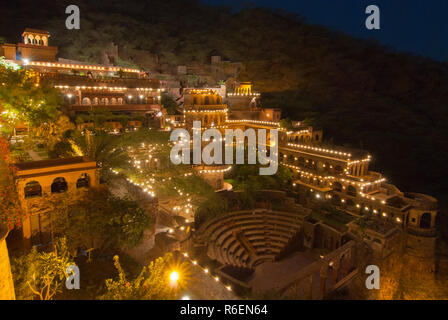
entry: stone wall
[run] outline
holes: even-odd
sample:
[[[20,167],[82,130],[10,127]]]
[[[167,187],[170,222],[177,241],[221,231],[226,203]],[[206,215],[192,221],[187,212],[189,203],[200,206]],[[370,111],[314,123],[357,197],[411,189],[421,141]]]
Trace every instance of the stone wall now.
[[[7,234],[5,230],[0,229],[0,300],[15,300],[14,286],[11,272],[10,263],[8,252],[5,239]]]

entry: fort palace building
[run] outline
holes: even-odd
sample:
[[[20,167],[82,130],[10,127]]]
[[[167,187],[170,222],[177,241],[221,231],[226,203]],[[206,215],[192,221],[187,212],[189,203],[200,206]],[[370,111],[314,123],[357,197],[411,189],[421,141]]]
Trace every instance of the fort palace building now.
[[[202,129],[213,128],[220,130],[231,128],[277,129],[279,138],[278,159],[280,165],[290,168],[294,175],[291,194],[273,191],[267,196],[260,194],[260,207],[254,210],[229,209],[228,214],[205,223],[196,233],[193,239],[196,246],[202,246],[210,258],[222,264],[223,268],[235,266],[251,270],[264,261],[275,261],[294,239],[299,239],[304,248],[319,249],[322,254],[315,259],[315,265],[299,277],[313,281],[313,272],[318,272],[323,288],[317,296],[322,298],[326,294],[325,283],[330,267],[335,286],[353,272],[355,244],[362,242],[372,249],[376,257],[383,258],[397,250],[405,251],[416,257],[430,260],[434,258],[436,243],[436,217],[438,209],[437,200],[429,195],[402,191],[385,179],[382,174],[368,169],[373,156],[368,151],[328,145],[323,142],[323,130],[296,121],[290,128],[281,127],[281,109],[261,107],[260,94],[254,90],[251,83],[235,81],[232,85],[206,86],[199,88],[181,86],[179,81],[167,81],[152,77],[144,70],[108,65],[94,65],[57,57],[58,48],[50,46],[50,34],[44,30],[24,29],[22,44],[0,44],[0,55],[24,67],[36,70],[41,78],[50,81],[60,92],[64,100],[64,110],[72,117],[103,109],[115,114],[125,114],[131,118],[126,129],[119,122],[109,123],[115,132],[141,127],[149,127],[168,131],[177,128],[192,130],[193,121],[201,121]],[[17,185],[22,206],[31,215],[23,222],[22,233],[26,246],[44,243],[51,237],[47,210],[43,202],[69,191],[74,197],[100,185],[97,163],[83,157],[17,163]],[[340,228],[326,224],[311,215],[311,207],[322,202],[328,202],[350,221]],[[224,175],[229,166],[196,165],[192,168],[217,190],[224,190]],[[171,95],[178,105],[178,114],[169,114],[161,102],[162,93]],[[285,204],[288,209],[275,209],[271,203]],[[366,224],[361,225],[358,218],[368,218]],[[229,199],[236,195],[226,190]],[[316,296],[310,290],[310,298]]]

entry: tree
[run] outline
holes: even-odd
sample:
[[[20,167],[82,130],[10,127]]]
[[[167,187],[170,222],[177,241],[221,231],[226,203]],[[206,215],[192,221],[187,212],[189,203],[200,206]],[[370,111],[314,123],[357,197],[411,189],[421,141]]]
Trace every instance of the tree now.
[[[131,247],[139,244],[142,238],[144,230],[151,226],[151,219],[143,209],[134,201],[115,197],[109,191],[101,189],[91,189],[76,201],[58,199],[54,206],[55,210],[53,226],[55,234],[62,234],[66,236],[70,248],[94,248],[98,251],[101,252],[111,248],[127,246]]]
[[[107,176],[111,168],[126,167],[129,163],[129,157],[126,149],[120,146],[120,136],[111,135],[102,130],[87,130],[83,131],[74,131],[69,140],[75,153],[88,157],[93,160],[95,160],[102,170],[101,173],[103,176]]]
[[[107,279],[106,282],[107,293],[100,298],[108,300],[128,300],[132,299],[143,300],[170,300],[177,299],[180,290],[188,286],[191,279],[191,273],[188,262],[176,260],[171,253],[169,253],[152,261],[149,265],[143,268],[139,275],[133,280],[128,280],[126,275],[119,262],[119,257],[115,256],[113,261],[118,272],[118,280]],[[174,271],[179,274],[179,278],[175,283],[171,283],[170,278],[170,274]]]
[[[284,118],[286,119],[281,119],[280,122],[280,127],[285,128],[288,130],[291,130],[293,128],[291,120],[288,118]]]
[[[177,103],[176,103],[172,97],[166,94],[162,94],[161,100],[161,104],[166,108],[168,114],[179,114],[178,107]]]
[[[21,208],[16,187],[15,179],[14,175],[15,167],[11,165],[9,143],[4,137],[0,135],[0,196],[2,200],[0,202],[0,225],[4,225],[11,230],[15,225],[18,226],[25,215],[25,213]]]
[[[35,246],[29,253],[21,256],[12,260],[12,272],[16,290],[16,295],[18,299],[29,300],[37,297],[41,300],[52,300],[56,294],[62,291],[63,284],[67,276],[66,268],[71,265],[75,265],[72,259],[73,258],[68,249],[65,237],[57,240],[53,251],[47,252],[43,251],[39,252]]]
[[[32,70],[27,70],[5,61],[4,57],[0,57],[0,104],[3,109],[0,117],[1,129],[9,134],[20,123],[32,126],[37,126],[45,122],[52,120],[56,116],[61,100],[60,93],[50,84],[41,80],[38,74]]]
[[[34,136],[43,140],[49,150],[53,150],[56,144],[60,142],[64,142],[66,136],[66,132],[75,129],[75,126],[70,120],[67,116],[59,112],[54,119],[40,124],[34,131]]]

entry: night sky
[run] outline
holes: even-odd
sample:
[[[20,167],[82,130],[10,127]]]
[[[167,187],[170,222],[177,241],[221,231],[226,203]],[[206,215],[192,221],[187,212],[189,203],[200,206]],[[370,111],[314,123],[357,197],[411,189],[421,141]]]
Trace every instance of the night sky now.
[[[316,0],[254,0],[250,1],[228,0],[201,0],[208,4],[231,5],[236,11],[251,3],[255,6],[260,6],[272,8],[280,8],[287,12],[296,13],[303,17],[308,23],[324,25],[357,37],[375,38],[381,43],[402,51],[406,51],[425,56],[438,60],[448,62],[448,0]],[[381,11],[381,30],[366,30],[365,25],[365,8],[372,4],[377,5]]]

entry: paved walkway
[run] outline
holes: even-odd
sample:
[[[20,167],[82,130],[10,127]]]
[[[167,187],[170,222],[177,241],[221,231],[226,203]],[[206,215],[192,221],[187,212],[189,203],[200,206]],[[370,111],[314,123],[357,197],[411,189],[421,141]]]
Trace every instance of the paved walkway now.
[[[42,159],[37,152],[36,152],[32,150],[27,150],[27,152],[34,161],[37,161],[42,160]]]

